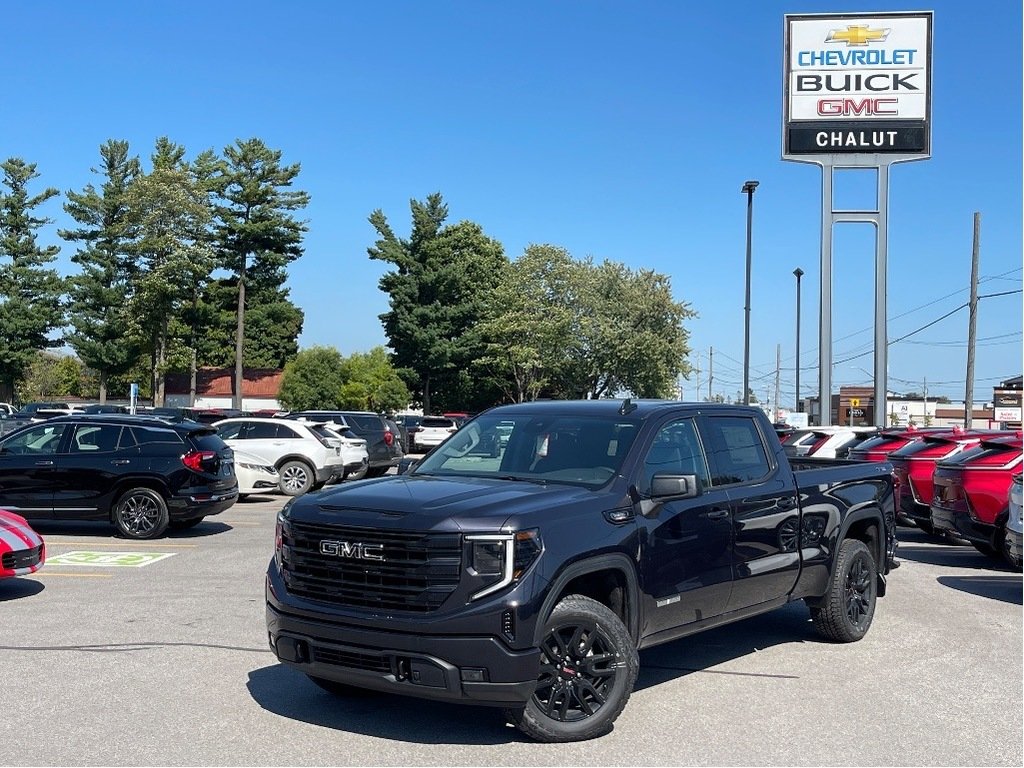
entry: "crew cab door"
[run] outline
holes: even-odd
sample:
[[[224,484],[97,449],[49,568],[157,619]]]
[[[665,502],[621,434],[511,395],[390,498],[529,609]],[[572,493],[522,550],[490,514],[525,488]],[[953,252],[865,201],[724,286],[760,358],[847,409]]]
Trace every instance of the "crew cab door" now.
[[[693,418],[673,419],[659,428],[637,469],[635,486],[642,500],[639,520],[643,541],[640,562],[645,607],[643,635],[651,635],[724,613],[728,604],[732,577],[732,540],[728,492],[710,486],[708,469]],[[651,499],[652,480],[658,475],[696,475],[698,494],[691,498]]]
[[[733,532],[733,581],[728,611],[746,608],[786,596],[795,585],[800,569],[799,538],[801,519],[794,477],[787,464],[779,465],[778,450],[770,451],[768,439],[760,428],[755,414],[738,413],[700,416],[699,427],[709,459],[712,486],[724,489],[727,494]]]

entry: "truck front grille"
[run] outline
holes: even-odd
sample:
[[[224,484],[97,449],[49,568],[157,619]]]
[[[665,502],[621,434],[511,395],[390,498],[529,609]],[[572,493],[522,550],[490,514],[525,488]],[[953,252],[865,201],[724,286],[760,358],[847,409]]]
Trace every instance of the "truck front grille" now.
[[[430,533],[386,530],[355,526],[334,526],[292,522],[283,530],[282,570],[288,591],[297,596],[345,607],[408,611],[424,613],[438,609],[458,586],[461,574],[462,548],[461,534],[455,533]],[[324,554],[321,542],[328,542],[327,549],[340,554]],[[374,559],[363,557],[367,551]]]

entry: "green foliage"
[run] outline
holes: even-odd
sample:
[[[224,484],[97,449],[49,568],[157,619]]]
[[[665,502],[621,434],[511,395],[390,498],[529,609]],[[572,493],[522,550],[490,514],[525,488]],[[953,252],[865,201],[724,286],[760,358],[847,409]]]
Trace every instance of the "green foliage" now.
[[[287,410],[334,409],[341,407],[341,392],[345,382],[342,372],[343,362],[340,353],[333,347],[315,346],[301,351],[285,366],[278,400]]]
[[[301,312],[287,301],[283,287],[286,277],[286,266],[303,254],[302,239],[308,227],[290,213],[303,208],[310,202],[308,193],[289,189],[300,172],[300,164],[281,165],[282,151],[269,149],[260,139],[254,138],[224,148],[224,159],[219,163],[210,162],[211,189],[215,191],[214,230],[220,266],[231,272],[235,298],[235,365],[241,366],[245,348],[246,314],[255,304],[246,300],[249,285],[272,295],[276,293],[276,307],[257,319],[261,333],[269,336],[276,328],[272,318],[286,315],[287,324],[276,339],[259,339],[255,345],[257,353],[279,358],[292,354],[290,347],[282,355],[280,337],[297,327],[301,330]],[[297,336],[297,332],[287,341],[290,345]]]
[[[9,397],[37,352],[53,344],[49,335],[63,324],[62,294],[65,286],[56,270],[47,268],[55,259],[59,250],[58,246],[39,247],[36,240],[37,231],[51,220],[35,215],[34,210],[59,193],[57,189],[47,188],[35,196],[28,193],[29,183],[39,177],[35,165],[18,158],[12,158],[1,164],[4,191],[0,192],[0,399]]]
[[[99,373],[99,395],[101,402],[105,400],[107,379],[127,372],[138,358],[140,351],[140,339],[127,336],[124,329],[129,325],[127,315],[136,269],[131,247],[135,232],[127,200],[127,189],[141,173],[138,157],[129,157],[129,142],[109,140],[100,148],[101,168],[103,182],[99,191],[90,183],[80,192],[68,192],[64,209],[80,226],[75,229],[59,230],[62,239],[82,244],[71,260],[82,269],[68,280],[69,300],[68,314],[72,329],[66,339],[85,364]]]
[[[79,359],[69,356],[59,355],[45,351],[38,351],[33,357],[16,389],[17,399],[23,403],[33,401],[82,396],[87,372]]]
[[[396,366],[406,373],[414,396],[428,412],[436,408],[475,408],[487,397],[490,387],[466,386],[465,372],[485,348],[478,326],[486,317],[491,292],[497,287],[508,264],[501,244],[485,235],[479,225],[465,221],[449,227],[443,226],[449,212],[438,192],[421,201],[411,200],[412,229],[408,240],[396,236],[381,210],[374,211],[368,219],[380,236],[368,250],[369,258],[390,263],[395,269],[382,275],[378,287],[389,296],[390,311],[381,316]]]
[[[401,411],[408,406],[410,398],[409,390],[389,361],[385,349],[379,346],[366,353],[354,353],[344,360],[342,366],[342,373],[346,383],[342,386],[341,395],[345,408],[370,410],[376,412]]]

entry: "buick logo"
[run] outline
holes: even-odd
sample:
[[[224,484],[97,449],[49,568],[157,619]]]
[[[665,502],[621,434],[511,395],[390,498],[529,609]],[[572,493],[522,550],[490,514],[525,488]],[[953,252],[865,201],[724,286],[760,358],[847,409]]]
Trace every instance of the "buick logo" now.
[[[343,558],[379,561],[384,561],[384,546],[380,544],[366,544],[359,542],[336,541],[323,539],[320,543],[320,552],[324,555]]]

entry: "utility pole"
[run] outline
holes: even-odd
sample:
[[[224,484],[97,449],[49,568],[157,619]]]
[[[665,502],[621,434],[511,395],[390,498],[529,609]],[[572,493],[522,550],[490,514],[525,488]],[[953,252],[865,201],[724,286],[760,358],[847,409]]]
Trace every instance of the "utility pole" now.
[[[923,420],[923,426],[930,426],[930,421],[928,415],[928,396],[927,381],[926,376],[923,380],[924,413]]]
[[[778,417],[780,390],[780,377],[781,355],[781,344],[777,344],[777,359],[775,379],[774,408],[773,407],[772,419],[773,423]]]
[[[700,392],[700,383],[699,374],[701,373],[701,369],[698,367],[694,367],[693,371],[695,375],[695,401],[699,402]],[[699,354],[697,360],[699,361]]]
[[[709,347],[709,365],[708,392],[708,401],[711,401],[712,397],[713,369],[713,347]]]
[[[978,287],[980,252],[980,213],[975,211],[974,217],[971,282],[970,287],[969,318],[969,333],[967,355],[964,428],[969,430],[972,425],[974,372],[975,362],[976,330],[978,299],[977,291]]]

